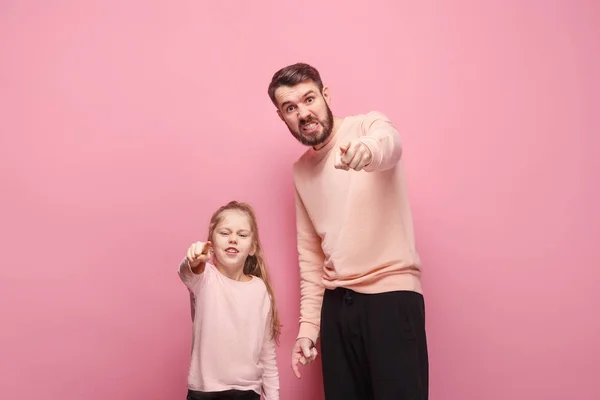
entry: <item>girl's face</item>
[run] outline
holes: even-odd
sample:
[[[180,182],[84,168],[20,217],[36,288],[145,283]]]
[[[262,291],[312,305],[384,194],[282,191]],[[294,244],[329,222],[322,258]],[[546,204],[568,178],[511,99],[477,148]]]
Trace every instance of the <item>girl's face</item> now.
[[[247,257],[254,254],[255,250],[254,241],[249,218],[244,212],[237,210],[226,210],[221,215],[221,221],[215,228],[212,239],[213,249],[217,262],[220,266],[233,272],[243,269]]]

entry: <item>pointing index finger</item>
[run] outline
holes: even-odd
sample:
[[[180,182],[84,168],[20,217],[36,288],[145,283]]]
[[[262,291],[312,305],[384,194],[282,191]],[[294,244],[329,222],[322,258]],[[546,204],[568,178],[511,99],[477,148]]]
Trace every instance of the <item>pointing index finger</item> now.
[[[212,243],[209,241],[207,241],[204,245],[202,250],[202,254],[204,255],[208,253],[212,248]]]
[[[346,164],[350,164],[354,157],[356,152],[356,146],[349,143],[346,148],[346,149],[342,154],[342,162]]]

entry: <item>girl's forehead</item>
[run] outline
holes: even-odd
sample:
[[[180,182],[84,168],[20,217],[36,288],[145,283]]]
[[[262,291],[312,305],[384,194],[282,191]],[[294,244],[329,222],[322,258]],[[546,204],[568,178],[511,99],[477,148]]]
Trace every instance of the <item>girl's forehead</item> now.
[[[223,227],[233,228],[240,229],[244,229],[251,230],[250,218],[245,212],[238,210],[225,210],[221,215],[221,220],[218,226]]]

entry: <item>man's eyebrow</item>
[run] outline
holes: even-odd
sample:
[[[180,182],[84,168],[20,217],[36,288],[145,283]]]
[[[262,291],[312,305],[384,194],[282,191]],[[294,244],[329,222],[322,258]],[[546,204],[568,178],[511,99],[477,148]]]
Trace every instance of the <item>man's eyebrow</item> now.
[[[309,91],[305,93],[302,97],[305,98],[309,95],[313,94],[312,95],[316,94],[315,93],[314,90],[309,90]]]

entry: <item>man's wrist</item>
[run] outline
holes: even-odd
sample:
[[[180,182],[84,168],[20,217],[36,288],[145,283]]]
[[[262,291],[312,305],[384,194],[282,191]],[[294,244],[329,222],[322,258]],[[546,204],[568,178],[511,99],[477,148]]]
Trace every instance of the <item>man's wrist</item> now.
[[[306,339],[310,340],[313,346],[315,345],[315,343],[311,338],[304,336],[299,336],[301,337],[297,337],[296,341],[298,341],[302,339]]]
[[[302,338],[302,337],[310,339],[315,346],[318,339],[320,327],[308,322],[302,322],[300,325],[299,331],[296,339]]]

